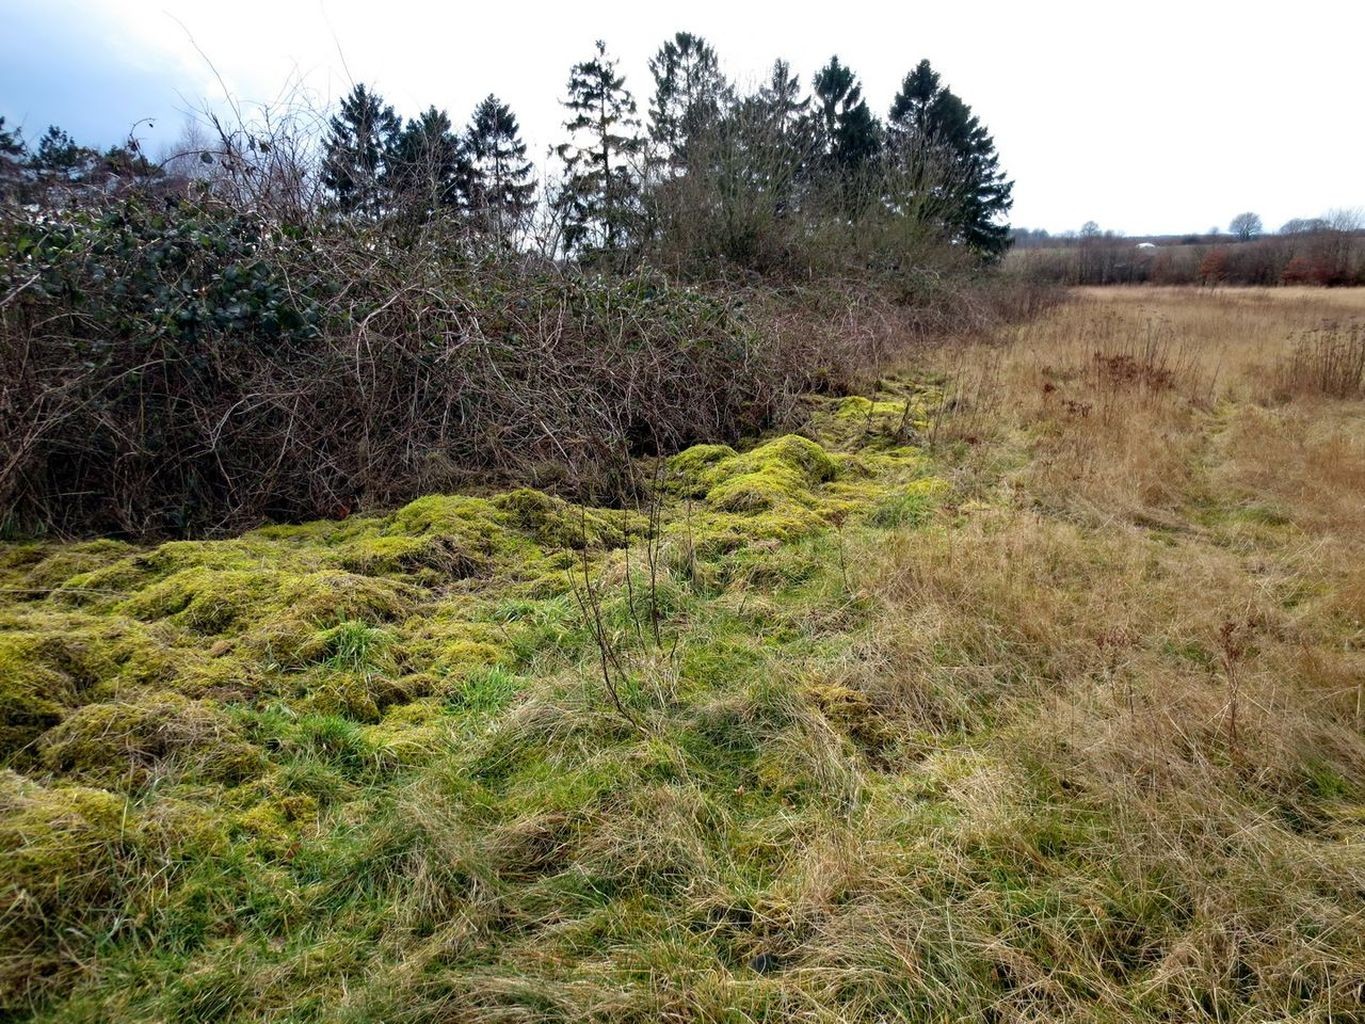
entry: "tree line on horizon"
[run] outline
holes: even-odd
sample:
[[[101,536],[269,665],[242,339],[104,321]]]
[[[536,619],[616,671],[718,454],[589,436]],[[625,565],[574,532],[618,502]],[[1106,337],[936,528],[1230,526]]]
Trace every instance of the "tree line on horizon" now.
[[[1037,248],[1070,246],[1082,242],[1131,240],[1135,242],[1161,242],[1179,245],[1254,241],[1271,235],[1286,236],[1304,236],[1337,233],[1352,234],[1365,230],[1365,209],[1335,208],[1315,217],[1295,217],[1285,221],[1276,231],[1267,231],[1260,215],[1253,211],[1245,211],[1234,216],[1225,230],[1215,225],[1202,232],[1159,234],[1130,234],[1123,231],[1102,228],[1095,220],[1087,220],[1079,230],[1072,229],[1053,233],[1045,229],[1011,226],[1011,248]]]
[[[604,42],[571,68],[563,100],[565,139],[554,149],[562,174],[539,185],[515,113],[492,93],[480,102],[463,130],[437,105],[405,120],[370,84],[355,84],[312,142],[232,130],[213,120],[218,138],[193,144],[161,164],[147,160],[135,139],[104,154],[80,145],[53,125],[32,149],[0,119],[0,190],[26,200],[46,189],[124,178],[155,179],[168,171],[197,180],[270,175],[314,190],[306,206],[333,219],[419,230],[432,224],[457,225],[466,235],[503,246],[534,245],[554,255],[624,268],[648,255],[686,268],[717,260],[764,271],[784,262],[794,248],[819,244],[839,250],[839,259],[894,266],[935,246],[981,264],[996,261],[1008,247],[1012,183],[1003,172],[990,132],[925,59],[906,74],[883,119],[873,114],[856,73],[834,56],[804,86],[788,62],[778,59],[761,87],[744,95],[722,74],[715,49],[701,36],[678,31],[648,60],[652,89],[644,116]]]
[[[1315,218],[1292,218],[1275,233],[1265,233],[1260,217],[1248,211],[1233,218],[1226,233],[1213,229],[1201,235],[1129,237],[1088,223],[1078,235],[1041,237],[1031,231],[1010,255],[1010,268],[1037,284],[1075,285],[1143,284],[1212,286],[1221,285],[1273,286],[1277,285],[1348,286],[1365,284],[1365,217],[1359,210],[1339,209]]]

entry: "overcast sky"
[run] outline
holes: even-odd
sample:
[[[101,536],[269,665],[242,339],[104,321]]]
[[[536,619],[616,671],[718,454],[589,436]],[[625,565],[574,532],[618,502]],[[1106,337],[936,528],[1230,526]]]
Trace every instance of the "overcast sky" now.
[[[561,100],[570,64],[589,55],[595,38],[605,38],[644,110],[649,90],[646,60],[666,35],[681,29],[704,35],[719,51],[726,71],[742,84],[757,82],[779,55],[791,61],[805,82],[835,52],[858,73],[875,112],[883,116],[905,72],[925,56],[992,129],[1004,167],[1016,180],[1013,224],[1062,232],[1090,220],[1129,234],[1204,230],[1250,208],[1270,227],[1335,207],[1365,207],[1365,0],[1069,2],[981,0],[968,4],[742,2],[636,3],[445,2],[326,0],[0,0],[0,113],[32,139],[54,121],[83,141],[116,142],[141,118],[155,118],[156,129],[138,128],[153,153],[180,133],[188,110],[222,100],[225,86],[242,102],[270,101],[287,82],[301,83],[317,105],[332,103],[357,80],[373,84],[405,116],[435,103],[463,125],[479,99],[491,91],[514,107],[538,163],[560,135]]]

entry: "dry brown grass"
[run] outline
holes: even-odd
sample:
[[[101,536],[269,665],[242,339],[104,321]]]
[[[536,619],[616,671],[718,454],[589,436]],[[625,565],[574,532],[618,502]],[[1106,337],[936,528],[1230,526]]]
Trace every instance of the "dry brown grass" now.
[[[936,429],[943,455],[957,459],[960,507],[954,525],[879,548],[865,565],[888,609],[884,662],[861,683],[879,700],[900,667],[900,688],[952,695],[950,719],[969,725],[995,769],[983,785],[1019,828],[1060,805],[1093,807],[1107,825],[1088,834],[1081,862],[1110,869],[1164,908],[1099,950],[1057,935],[1050,962],[1029,963],[1047,1011],[1055,1016],[1185,1019],[1259,1019],[1273,1008],[1308,1019],[1342,1020],[1359,1011],[1365,986],[1365,813],[1365,402],[1273,387],[1275,371],[1304,333],[1325,319],[1365,318],[1365,292],[1209,291],[1095,289],[991,347],[941,354],[939,367],[962,392]],[[1095,984],[1088,1002],[1065,998],[1045,985],[1059,964]],[[1027,1004],[1013,1004],[1003,1019],[1028,1018]]]

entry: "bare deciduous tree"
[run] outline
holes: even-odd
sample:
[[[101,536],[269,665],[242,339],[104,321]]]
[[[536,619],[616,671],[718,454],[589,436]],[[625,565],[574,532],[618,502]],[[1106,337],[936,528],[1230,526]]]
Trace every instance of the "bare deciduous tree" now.
[[[1232,219],[1229,225],[1229,232],[1241,240],[1246,241],[1258,236],[1262,233],[1263,227],[1261,219],[1256,213],[1248,211],[1239,214]]]

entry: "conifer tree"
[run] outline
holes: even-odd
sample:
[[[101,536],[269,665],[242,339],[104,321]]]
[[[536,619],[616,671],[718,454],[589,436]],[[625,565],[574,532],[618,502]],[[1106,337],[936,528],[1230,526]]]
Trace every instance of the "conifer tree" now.
[[[602,41],[597,41],[595,56],[572,67],[565,105],[574,116],[563,125],[574,137],[556,149],[566,167],[566,178],[558,203],[564,217],[565,242],[572,251],[616,251],[628,241],[638,213],[639,177],[631,162],[643,152],[636,104]]]
[[[905,78],[889,112],[889,130],[897,162],[907,173],[911,187],[929,199],[918,206],[932,211],[950,238],[971,248],[987,259],[999,258],[1009,245],[1009,227],[998,220],[1012,205],[1012,184],[1003,174],[991,135],[967,105],[944,85],[927,60],[922,60]]]
[[[688,143],[715,125],[725,107],[731,101],[731,90],[720,71],[715,50],[702,38],[686,32],[677,32],[673,39],[666,41],[648,63],[655,85],[655,92],[650,107],[650,137],[662,150],[663,159],[674,168],[686,167]]]
[[[855,75],[834,56],[815,76],[813,83],[820,133],[824,151],[832,165],[842,171],[857,170],[878,153],[881,144],[879,124],[867,105]]]
[[[330,119],[329,132],[324,144],[322,183],[332,194],[337,208],[348,213],[359,213],[376,218],[382,213],[384,204],[383,183],[387,160],[400,130],[400,121],[391,106],[386,105],[378,94],[371,91],[362,83],[355,86],[350,94],[343,99],[339,112]]]
[[[0,202],[18,198],[23,182],[23,161],[27,151],[20,129],[6,129],[4,116],[0,116]]]
[[[759,89],[757,96],[759,102],[775,127],[785,134],[799,130],[807,117],[810,104],[810,97],[802,98],[799,78],[786,61],[778,59],[774,63],[769,81]]]
[[[0,115],[0,156],[13,157],[22,155],[25,150],[20,129],[5,129],[5,117]]]
[[[34,169],[40,172],[69,173],[90,164],[97,157],[93,150],[77,145],[69,134],[55,125],[50,125],[40,138],[31,163]]]
[[[510,108],[490,93],[477,107],[465,134],[465,146],[470,162],[468,198],[476,227],[500,242],[507,242],[532,208],[535,185],[531,179],[533,166],[526,158],[527,147],[521,138],[518,123]]]
[[[469,166],[461,139],[452,130],[452,124],[446,112],[432,106],[418,118],[407,121],[383,155],[384,165],[381,184],[398,206],[426,221],[440,211],[453,212],[458,209],[469,179]]]

